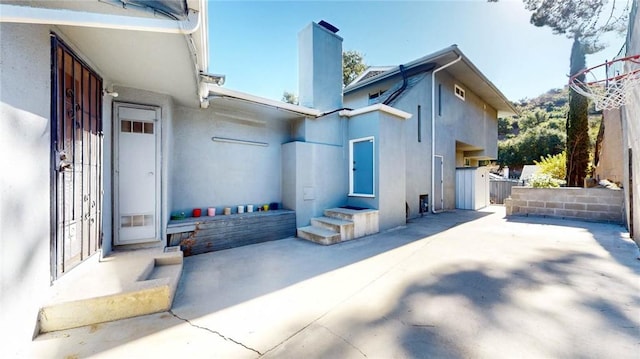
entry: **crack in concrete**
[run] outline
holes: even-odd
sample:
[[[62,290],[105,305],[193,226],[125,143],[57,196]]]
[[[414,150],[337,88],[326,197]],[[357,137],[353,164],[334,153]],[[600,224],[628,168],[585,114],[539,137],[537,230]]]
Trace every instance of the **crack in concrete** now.
[[[200,326],[193,323],[188,319],[180,317],[171,310],[167,311],[173,316],[178,319],[185,322],[191,326],[198,329],[204,330],[216,335],[225,340],[241,346],[246,349],[258,354],[258,356],[262,356],[263,354],[259,352],[259,351],[229,337],[224,336],[224,335],[217,331],[210,329],[206,327]]]
[[[332,330],[325,326],[322,325],[318,325],[325,329],[329,332],[336,337],[340,339],[345,343],[358,351],[361,355],[365,357],[365,358],[368,357],[363,351],[345,338],[338,334],[332,331]]]

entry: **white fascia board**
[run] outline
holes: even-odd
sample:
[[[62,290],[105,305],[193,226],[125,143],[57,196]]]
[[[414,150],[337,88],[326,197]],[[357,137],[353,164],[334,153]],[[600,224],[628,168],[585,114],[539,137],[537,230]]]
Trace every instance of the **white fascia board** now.
[[[200,31],[200,50],[202,51],[201,58],[202,60],[200,64],[202,68],[198,70],[205,72],[208,72],[209,62],[209,42],[208,33],[209,29],[207,0],[199,0],[198,2],[199,6],[198,10],[200,18],[199,17],[200,25],[202,31]]]
[[[53,9],[14,5],[0,4],[0,22],[59,25],[100,28],[180,34],[191,34],[198,30],[202,17],[207,15],[201,12],[190,11],[187,20],[180,21],[165,19],[158,19],[87,12],[63,9]]]
[[[318,117],[322,114],[319,110],[297,105],[291,104],[285,102],[273,100],[257,96],[242,92],[220,87],[218,85],[206,83],[206,96],[202,96],[206,101],[206,98],[212,95],[234,98],[243,100],[271,107],[297,113],[309,117]],[[205,95],[202,92],[201,95]]]
[[[364,107],[354,110],[343,110],[339,112],[339,115],[345,117],[351,117],[372,112],[378,111],[398,117],[398,118],[406,120],[412,117],[412,114],[395,108],[384,104],[375,104],[368,106]]]

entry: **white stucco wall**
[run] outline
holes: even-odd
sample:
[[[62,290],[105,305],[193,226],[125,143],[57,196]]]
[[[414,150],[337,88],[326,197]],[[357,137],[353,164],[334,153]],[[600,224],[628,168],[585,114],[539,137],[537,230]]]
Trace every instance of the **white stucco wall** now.
[[[187,214],[194,208],[216,207],[219,214],[223,207],[231,207],[235,211],[238,205],[278,203],[282,203],[281,172],[281,144],[290,141],[289,121],[284,120],[264,119],[265,123],[257,123],[263,119],[255,118],[256,122],[243,121],[222,116],[215,113],[215,109],[202,110],[183,107],[177,107],[173,121],[174,125],[173,151],[170,172],[172,191],[172,211],[183,211]],[[211,137],[216,137],[263,143],[266,146],[213,141]]]
[[[487,104],[468,88],[458,81],[446,71],[438,72],[435,87],[436,155],[443,155],[444,165],[443,179],[444,183],[444,209],[455,209],[455,168],[461,164],[463,157],[497,158],[497,111]],[[406,151],[406,190],[405,199],[409,209],[409,217],[413,218],[419,215],[419,199],[421,194],[429,194],[432,201],[431,192],[431,77],[429,73],[421,81],[405,91],[393,106],[414,115],[404,122]],[[394,81],[386,81],[354,91],[344,97],[345,107],[356,108],[367,104],[369,93],[390,88],[401,79],[397,77]],[[454,84],[462,85],[466,93],[466,100],[462,101],[454,95]],[[482,150],[464,152],[456,148],[456,140]],[[439,112],[438,85],[442,85],[441,107]],[[421,118],[421,136],[418,142],[418,118]],[[418,116],[418,104],[422,111]]]
[[[299,32],[298,36],[299,96],[300,105],[324,111],[331,111],[342,107],[342,38],[319,25],[315,23],[311,23]]]
[[[51,165],[51,70],[51,51],[50,32],[54,32],[103,78],[105,84],[110,81],[59,28],[42,25],[0,23],[0,150],[3,155],[0,164],[4,168],[0,181],[0,319],[3,343],[0,356],[6,352],[12,356],[26,345],[32,338],[36,329],[38,309],[48,298],[51,281]],[[102,255],[111,251],[110,147],[111,139],[111,97],[103,97],[104,144],[103,173],[105,195],[103,202],[103,239],[102,250],[96,255]]]
[[[348,204],[352,206],[379,209],[379,225],[381,231],[406,224],[405,197],[407,183],[406,176],[406,165],[405,120],[380,112],[372,112],[349,118],[349,140],[370,137],[374,137],[374,156],[375,170],[374,197],[349,196]]]
[[[285,208],[296,210],[297,227],[308,226],[311,218],[323,216],[323,210],[345,205],[348,188],[347,165],[348,154],[344,146],[340,146],[305,142],[290,142],[282,145],[282,200]]]
[[[1,155],[0,196],[0,324],[3,345],[0,349],[0,357],[12,356],[33,337],[39,307],[46,296],[50,281],[50,125],[50,43],[48,27],[0,23],[0,150]]]
[[[617,109],[613,110],[607,110],[603,111],[604,132],[598,162],[595,168],[593,177],[602,180],[607,180],[618,183],[622,183],[623,179],[623,164],[620,160],[620,156],[623,151],[623,140],[622,131],[621,112]]]
[[[627,223],[633,227],[633,238],[638,245],[640,245],[640,120],[640,88],[636,87],[633,91],[630,103],[622,108],[622,118],[623,138],[624,142],[623,151],[624,166],[623,166],[625,182],[623,185],[625,188],[625,203]],[[631,21],[630,32],[628,36],[627,49],[627,55],[640,54],[640,15],[637,11]],[[639,69],[638,65],[627,64],[626,70]],[[633,180],[633,184],[629,187],[629,180],[630,176]],[[629,158],[629,148],[632,152],[632,159]],[[630,160],[632,163],[631,173],[629,167]],[[630,199],[630,193],[632,193],[633,200]],[[631,208],[633,212],[633,218],[631,218]]]

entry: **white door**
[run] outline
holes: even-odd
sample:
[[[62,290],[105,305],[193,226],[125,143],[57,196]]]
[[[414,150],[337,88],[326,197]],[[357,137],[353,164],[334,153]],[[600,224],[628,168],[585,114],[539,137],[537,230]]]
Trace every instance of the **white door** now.
[[[159,220],[160,214],[160,109],[156,107],[139,106],[127,104],[116,104],[114,118],[115,149],[114,180],[115,207],[114,224],[116,234],[115,239],[116,245],[151,242],[160,240]]]

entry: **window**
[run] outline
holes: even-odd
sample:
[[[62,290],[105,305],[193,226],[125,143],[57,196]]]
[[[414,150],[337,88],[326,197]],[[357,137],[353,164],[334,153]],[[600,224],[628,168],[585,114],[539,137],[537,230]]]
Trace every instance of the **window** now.
[[[454,92],[457,97],[464,101],[465,99],[465,90],[460,87],[458,84],[454,85]]]
[[[442,116],[442,84],[439,84],[438,87],[438,115],[441,116]]]
[[[374,150],[374,137],[367,137],[349,141],[350,159],[349,183],[350,183],[349,196],[370,197],[375,197],[374,189],[375,185],[374,179],[375,175]]]
[[[417,107],[417,128],[418,138],[418,142],[421,142],[422,138],[421,131],[422,133],[421,125],[422,127],[421,111],[421,107],[419,104]]]
[[[387,90],[378,90],[378,91],[373,93],[369,93],[368,100],[368,104],[371,105],[377,103],[378,103],[378,98]]]

